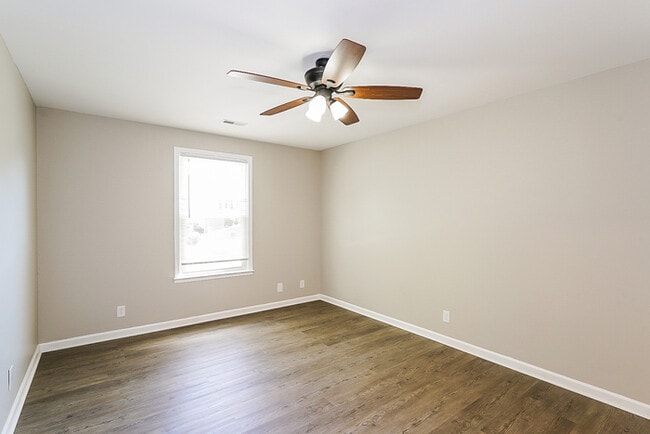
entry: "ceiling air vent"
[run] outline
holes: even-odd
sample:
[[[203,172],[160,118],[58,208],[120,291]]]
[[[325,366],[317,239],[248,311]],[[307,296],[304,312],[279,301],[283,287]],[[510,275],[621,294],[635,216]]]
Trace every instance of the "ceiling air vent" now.
[[[245,126],[247,124],[243,122],[242,122],[225,119],[224,118],[223,123],[229,125],[241,126]]]

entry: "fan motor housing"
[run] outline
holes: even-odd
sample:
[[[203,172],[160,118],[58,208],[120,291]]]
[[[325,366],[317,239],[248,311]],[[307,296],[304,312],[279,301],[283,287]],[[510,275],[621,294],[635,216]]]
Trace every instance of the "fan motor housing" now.
[[[329,59],[327,58],[320,58],[315,61],[316,66],[306,71],[304,75],[305,80],[308,85],[313,89],[322,84],[322,78],[325,67]]]

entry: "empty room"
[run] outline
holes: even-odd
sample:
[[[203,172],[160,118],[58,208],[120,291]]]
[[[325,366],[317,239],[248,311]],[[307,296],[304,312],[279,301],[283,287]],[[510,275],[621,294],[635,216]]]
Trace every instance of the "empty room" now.
[[[0,4],[0,294],[0,425],[3,433],[87,432],[324,433],[353,432],[404,433],[650,433],[650,2],[640,0],[514,1],[343,1],[309,4],[292,0],[273,2],[3,0]]]

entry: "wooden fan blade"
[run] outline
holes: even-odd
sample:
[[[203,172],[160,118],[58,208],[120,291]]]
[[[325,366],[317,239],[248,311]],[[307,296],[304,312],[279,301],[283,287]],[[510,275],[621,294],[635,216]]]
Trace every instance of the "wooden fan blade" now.
[[[328,87],[333,88],[339,87],[349,76],[359,63],[367,47],[347,39],[342,39],[333,52],[325,66],[322,77],[322,83]]]
[[[268,116],[277,114],[299,106],[304,104],[308,102],[313,98],[310,97],[303,97],[280,105],[260,113],[260,115]]]
[[[418,87],[396,86],[386,86],[379,85],[375,86],[351,86],[339,91],[347,97],[365,99],[394,100],[419,99],[423,89]]]
[[[359,118],[352,108],[342,99],[334,96],[333,100],[338,102],[342,104],[346,107],[348,111],[344,116],[339,119],[340,122],[347,126],[355,123],[359,122]]]
[[[299,89],[304,90],[311,90],[307,85],[282,79],[277,78],[255,73],[237,70],[230,70],[227,74],[228,76],[247,79],[249,80],[261,82],[269,84]]]

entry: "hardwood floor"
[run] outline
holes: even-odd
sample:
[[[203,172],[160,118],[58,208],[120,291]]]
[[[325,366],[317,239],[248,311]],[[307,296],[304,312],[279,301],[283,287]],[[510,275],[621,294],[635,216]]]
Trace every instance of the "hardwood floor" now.
[[[650,421],[431,341],[320,301],[291,307],[157,333],[43,354],[17,426],[16,433],[85,432],[190,432],[323,433],[348,432],[414,433],[493,432],[526,433],[650,433]]]

